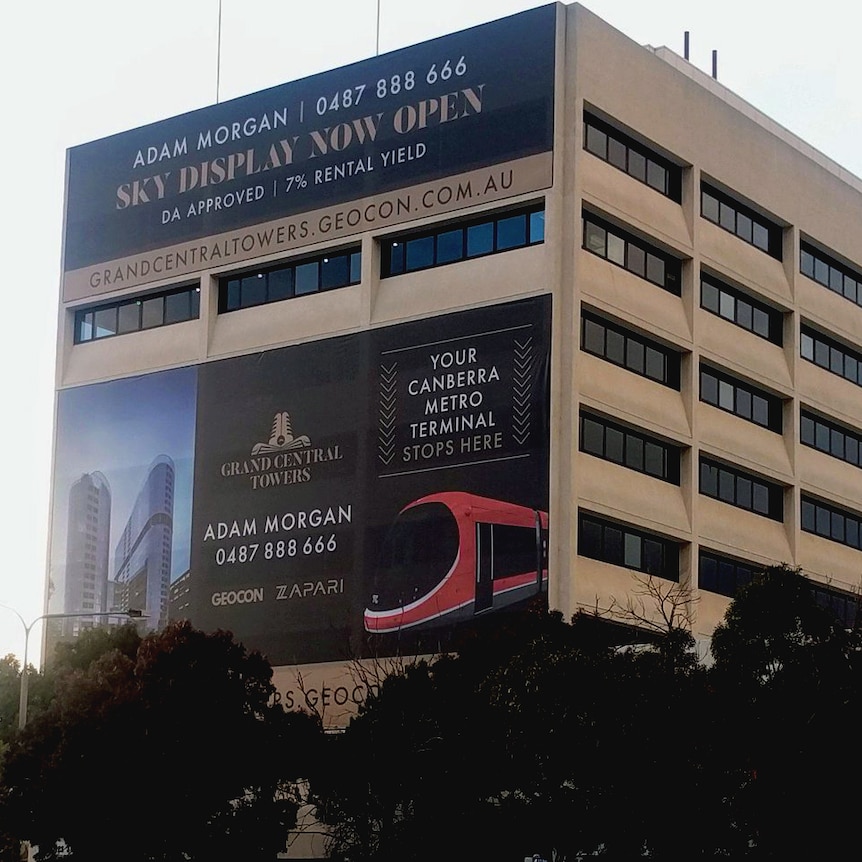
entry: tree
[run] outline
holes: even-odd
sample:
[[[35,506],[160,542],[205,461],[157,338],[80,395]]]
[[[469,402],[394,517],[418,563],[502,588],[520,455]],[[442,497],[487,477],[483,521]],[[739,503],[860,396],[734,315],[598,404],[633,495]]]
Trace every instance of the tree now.
[[[585,853],[601,853],[607,858],[631,858],[647,851],[674,859],[668,813],[672,806],[693,821],[709,803],[696,744],[679,742],[680,716],[690,720],[703,708],[704,674],[681,636],[658,638],[658,646],[620,649],[608,626],[594,617],[578,615],[569,625],[559,614],[534,611],[482,626],[459,644],[458,653],[423,662],[387,679],[341,736],[330,740],[329,773],[312,782],[324,819],[333,825],[334,858],[353,860],[421,860],[439,858],[521,858],[540,852],[547,858],[574,859]],[[678,836],[683,816],[671,818]]]
[[[862,638],[858,629],[846,629],[834,615],[817,604],[809,581],[798,571],[784,566],[766,569],[738,593],[712,640],[715,665],[711,674],[722,710],[719,743],[724,748],[724,761],[739,777],[728,814],[745,830],[755,858],[852,858],[858,854],[857,839],[850,826],[856,815],[855,779],[862,764],[856,737],[862,718]]]
[[[714,665],[698,663],[684,610],[688,602],[677,584],[644,585],[643,600],[623,609],[644,635],[639,639],[616,637],[619,631],[595,615],[579,614],[568,624],[558,614],[539,612],[482,625],[458,645],[457,653],[409,666],[386,680],[342,735],[328,740],[327,768],[311,782],[323,819],[333,827],[332,856],[352,862],[454,858],[523,858],[534,853],[563,861],[596,855],[606,859],[856,858],[854,779],[862,763],[854,735],[861,721],[860,632],[847,630],[814,600],[810,581],[783,566],[762,573],[734,599],[713,640]]]
[[[20,835],[39,847],[39,859],[125,860],[272,859],[285,843],[288,828],[293,827],[297,802],[290,779],[302,778],[313,754],[319,727],[310,717],[287,713],[272,704],[271,667],[260,654],[248,652],[227,633],[204,634],[181,622],[144,638],[134,652],[111,648],[87,664],[83,657],[87,649],[71,650],[59,663],[66,666],[56,679],[56,696],[49,707],[37,715],[10,747],[5,760],[3,814],[19,827]]]
[[[5,746],[14,735],[17,728],[20,685],[20,663],[11,653],[0,660],[0,764],[2,764],[2,752]]]

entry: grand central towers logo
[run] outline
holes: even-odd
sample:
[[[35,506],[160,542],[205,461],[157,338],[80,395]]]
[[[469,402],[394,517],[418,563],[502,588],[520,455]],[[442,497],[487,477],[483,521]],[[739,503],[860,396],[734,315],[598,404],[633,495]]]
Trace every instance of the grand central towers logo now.
[[[293,434],[290,414],[285,411],[276,414],[273,420],[271,435],[268,442],[255,444],[251,452],[252,457],[262,453],[275,452],[286,450],[293,450],[299,448],[311,446],[310,440],[306,434],[296,438]]]
[[[343,460],[343,453],[340,444],[313,447],[308,435],[294,435],[290,415],[286,410],[274,415],[269,439],[265,442],[257,442],[251,448],[248,459],[224,461],[220,466],[220,475],[226,479],[242,478],[247,480],[252,490],[282,487],[310,482],[316,465]]]

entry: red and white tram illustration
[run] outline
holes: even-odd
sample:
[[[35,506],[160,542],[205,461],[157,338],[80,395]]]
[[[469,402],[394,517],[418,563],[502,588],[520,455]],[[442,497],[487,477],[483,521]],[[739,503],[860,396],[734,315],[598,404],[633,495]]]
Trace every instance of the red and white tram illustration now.
[[[371,593],[364,614],[365,629],[372,633],[389,633],[421,626],[450,625],[524,600],[547,588],[547,512],[464,492],[449,491],[432,494],[411,502],[400,511],[385,540]]]

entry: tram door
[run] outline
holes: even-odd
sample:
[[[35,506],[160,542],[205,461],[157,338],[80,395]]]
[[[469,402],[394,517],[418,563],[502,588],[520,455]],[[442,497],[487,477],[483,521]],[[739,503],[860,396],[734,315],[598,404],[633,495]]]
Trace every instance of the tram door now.
[[[490,609],[493,604],[493,561],[494,557],[493,540],[493,524],[477,522],[475,526],[476,532],[476,554],[475,595],[474,614]]]

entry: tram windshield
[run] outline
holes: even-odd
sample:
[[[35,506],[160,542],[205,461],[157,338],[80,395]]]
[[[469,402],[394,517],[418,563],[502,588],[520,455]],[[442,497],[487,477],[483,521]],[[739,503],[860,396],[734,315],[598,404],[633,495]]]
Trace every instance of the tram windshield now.
[[[441,582],[456,561],[459,545],[459,531],[455,517],[447,506],[438,502],[428,502],[409,508],[400,515],[391,528],[385,539],[368,606],[370,610],[381,611],[401,608],[423,597]]]

